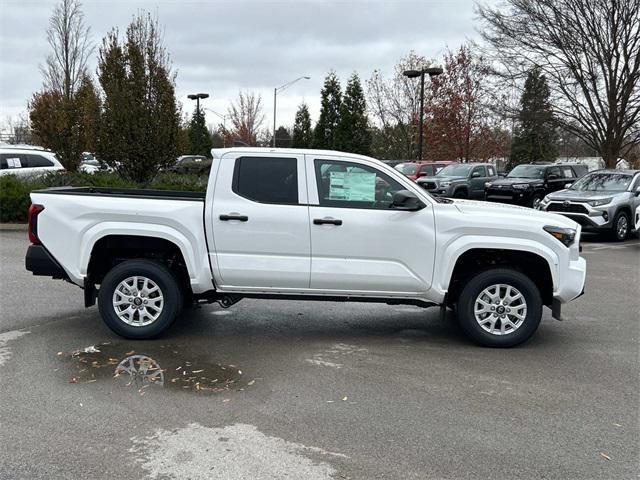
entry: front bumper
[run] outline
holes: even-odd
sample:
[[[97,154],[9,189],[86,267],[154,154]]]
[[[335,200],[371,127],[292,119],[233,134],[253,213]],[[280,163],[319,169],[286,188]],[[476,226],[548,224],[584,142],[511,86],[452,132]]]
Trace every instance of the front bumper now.
[[[512,204],[523,206],[527,206],[530,202],[534,191],[533,189],[518,190],[507,187],[505,188],[498,188],[492,187],[485,190],[485,200],[487,201]]]
[[[545,205],[541,205],[540,210],[563,215],[581,225],[583,231],[596,231],[607,230],[612,228],[613,217],[615,212],[610,211],[610,205],[605,205],[601,207],[593,207],[585,202],[559,201],[552,201]]]
[[[446,187],[442,187],[434,182],[419,182],[419,185],[430,194],[433,196],[451,197],[455,189],[455,185],[450,185]]]

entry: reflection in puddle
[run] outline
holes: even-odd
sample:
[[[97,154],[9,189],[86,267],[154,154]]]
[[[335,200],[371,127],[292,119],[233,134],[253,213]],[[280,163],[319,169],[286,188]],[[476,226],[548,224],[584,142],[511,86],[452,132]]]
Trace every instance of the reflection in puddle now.
[[[137,389],[142,396],[149,388],[159,389],[166,388],[204,393],[222,392],[234,388],[240,388],[244,386],[241,382],[242,372],[237,366],[216,364],[194,358],[190,361],[186,360],[180,346],[166,345],[144,345],[138,351],[129,345],[113,343],[103,343],[77,351],[70,355],[76,369],[69,383],[91,383],[111,377],[122,386]],[[245,384],[254,385],[254,379]]]

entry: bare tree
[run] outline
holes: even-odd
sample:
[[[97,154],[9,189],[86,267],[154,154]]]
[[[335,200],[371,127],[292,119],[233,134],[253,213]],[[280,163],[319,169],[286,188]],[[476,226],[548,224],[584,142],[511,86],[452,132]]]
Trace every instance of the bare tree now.
[[[84,24],[84,16],[81,9],[81,3],[77,0],[62,0],[56,6],[50,19],[47,34],[47,40],[52,50],[51,54],[47,57],[46,62],[41,68],[45,81],[45,89],[60,92],[68,101],[80,85],[82,77],[86,75],[87,61],[94,49],[90,39],[90,28]]]
[[[640,142],[640,0],[506,0],[508,10],[479,5],[477,12],[485,25],[483,37],[490,47],[494,59],[502,65],[499,74],[516,82],[520,82],[531,68],[540,67],[546,76],[552,92],[554,112],[565,130],[574,134],[601,154],[608,166],[614,166],[618,157],[623,156]]]
[[[258,135],[265,118],[263,111],[261,96],[257,95],[252,92],[239,92],[238,99],[234,102],[232,101],[228,110],[228,114],[231,121],[232,127],[231,131],[225,132],[225,135],[231,136],[229,144],[235,140],[240,140],[250,145],[256,145]]]
[[[0,134],[0,140],[12,144],[30,144],[34,142],[28,115],[21,113],[15,117],[7,116],[3,128],[4,132]]]
[[[394,72],[391,78],[385,79],[379,70],[374,71],[371,77],[367,82],[367,103],[372,119],[380,128],[381,133],[385,138],[384,143],[392,147],[391,149],[398,158],[414,158],[414,145],[417,131],[416,122],[419,112],[420,93],[419,82],[403,75],[404,70],[419,69],[430,65],[430,61],[412,51],[400,59],[394,68]]]

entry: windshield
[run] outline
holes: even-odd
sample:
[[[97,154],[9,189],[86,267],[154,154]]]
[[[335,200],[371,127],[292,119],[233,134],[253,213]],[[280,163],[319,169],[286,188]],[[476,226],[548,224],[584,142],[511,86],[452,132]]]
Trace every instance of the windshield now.
[[[450,165],[443,168],[437,173],[437,176],[467,176],[473,165],[467,165],[460,164],[456,165]]]
[[[596,173],[592,174],[588,174],[573,184],[570,190],[585,191],[625,191],[629,186],[633,177],[630,175],[615,173]]]
[[[545,167],[533,165],[518,165],[508,173],[507,178],[525,178],[540,179],[544,178]]]
[[[402,163],[404,164],[399,164],[395,166],[395,169],[399,171],[405,175],[413,175],[416,173],[417,169],[417,164],[413,163]]]

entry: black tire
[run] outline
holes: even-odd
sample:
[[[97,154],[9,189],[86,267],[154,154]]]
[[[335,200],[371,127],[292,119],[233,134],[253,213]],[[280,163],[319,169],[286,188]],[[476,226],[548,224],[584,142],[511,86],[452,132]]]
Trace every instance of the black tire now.
[[[460,295],[457,304],[458,321],[461,328],[468,337],[482,346],[491,347],[513,347],[526,341],[534,334],[540,324],[542,313],[542,302],[539,290],[535,284],[525,275],[515,270],[504,268],[494,268],[477,274],[467,281],[465,286]],[[505,329],[506,333],[502,335],[491,333],[483,328],[476,319],[474,311],[476,300],[486,288],[498,284],[508,285],[518,290],[522,295],[526,304],[526,313],[521,324],[510,332]],[[501,320],[496,320],[495,324],[500,325]]]
[[[98,306],[102,319],[112,331],[123,337],[131,339],[149,339],[158,336],[171,325],[182,308],[183,298],[178,282],[172,273],[164,265],[148,260],[131,260],[120,263],[110,270],[103,279],[98,294]],[[134,326],[127,323],[117,315],[113,302],[114,292],[120,283],[128,278],[134,276],[146,277],[154,282],[159,288],[164,300],[161,311],[157,318],[147,325],[141,326]]]
[[[466,189],[462,188],[460,188],[455,191],[453,195],[453,198],[466,199],[469,197],[468,191]]]
[[[627,239],[629,235],[631,228],[629,215],[624,211],[619,211],[614,218],[611,233],[611,237],[616,241],[623,241]],[[618,223],[622,221],[626,222],[626,228],[623,233],[619,228]]]
[[[531,199],[529,203],[529,207],[535,209],[538,203],[539,204],[541,202],[544,197],[542,194],[534,194]]]

